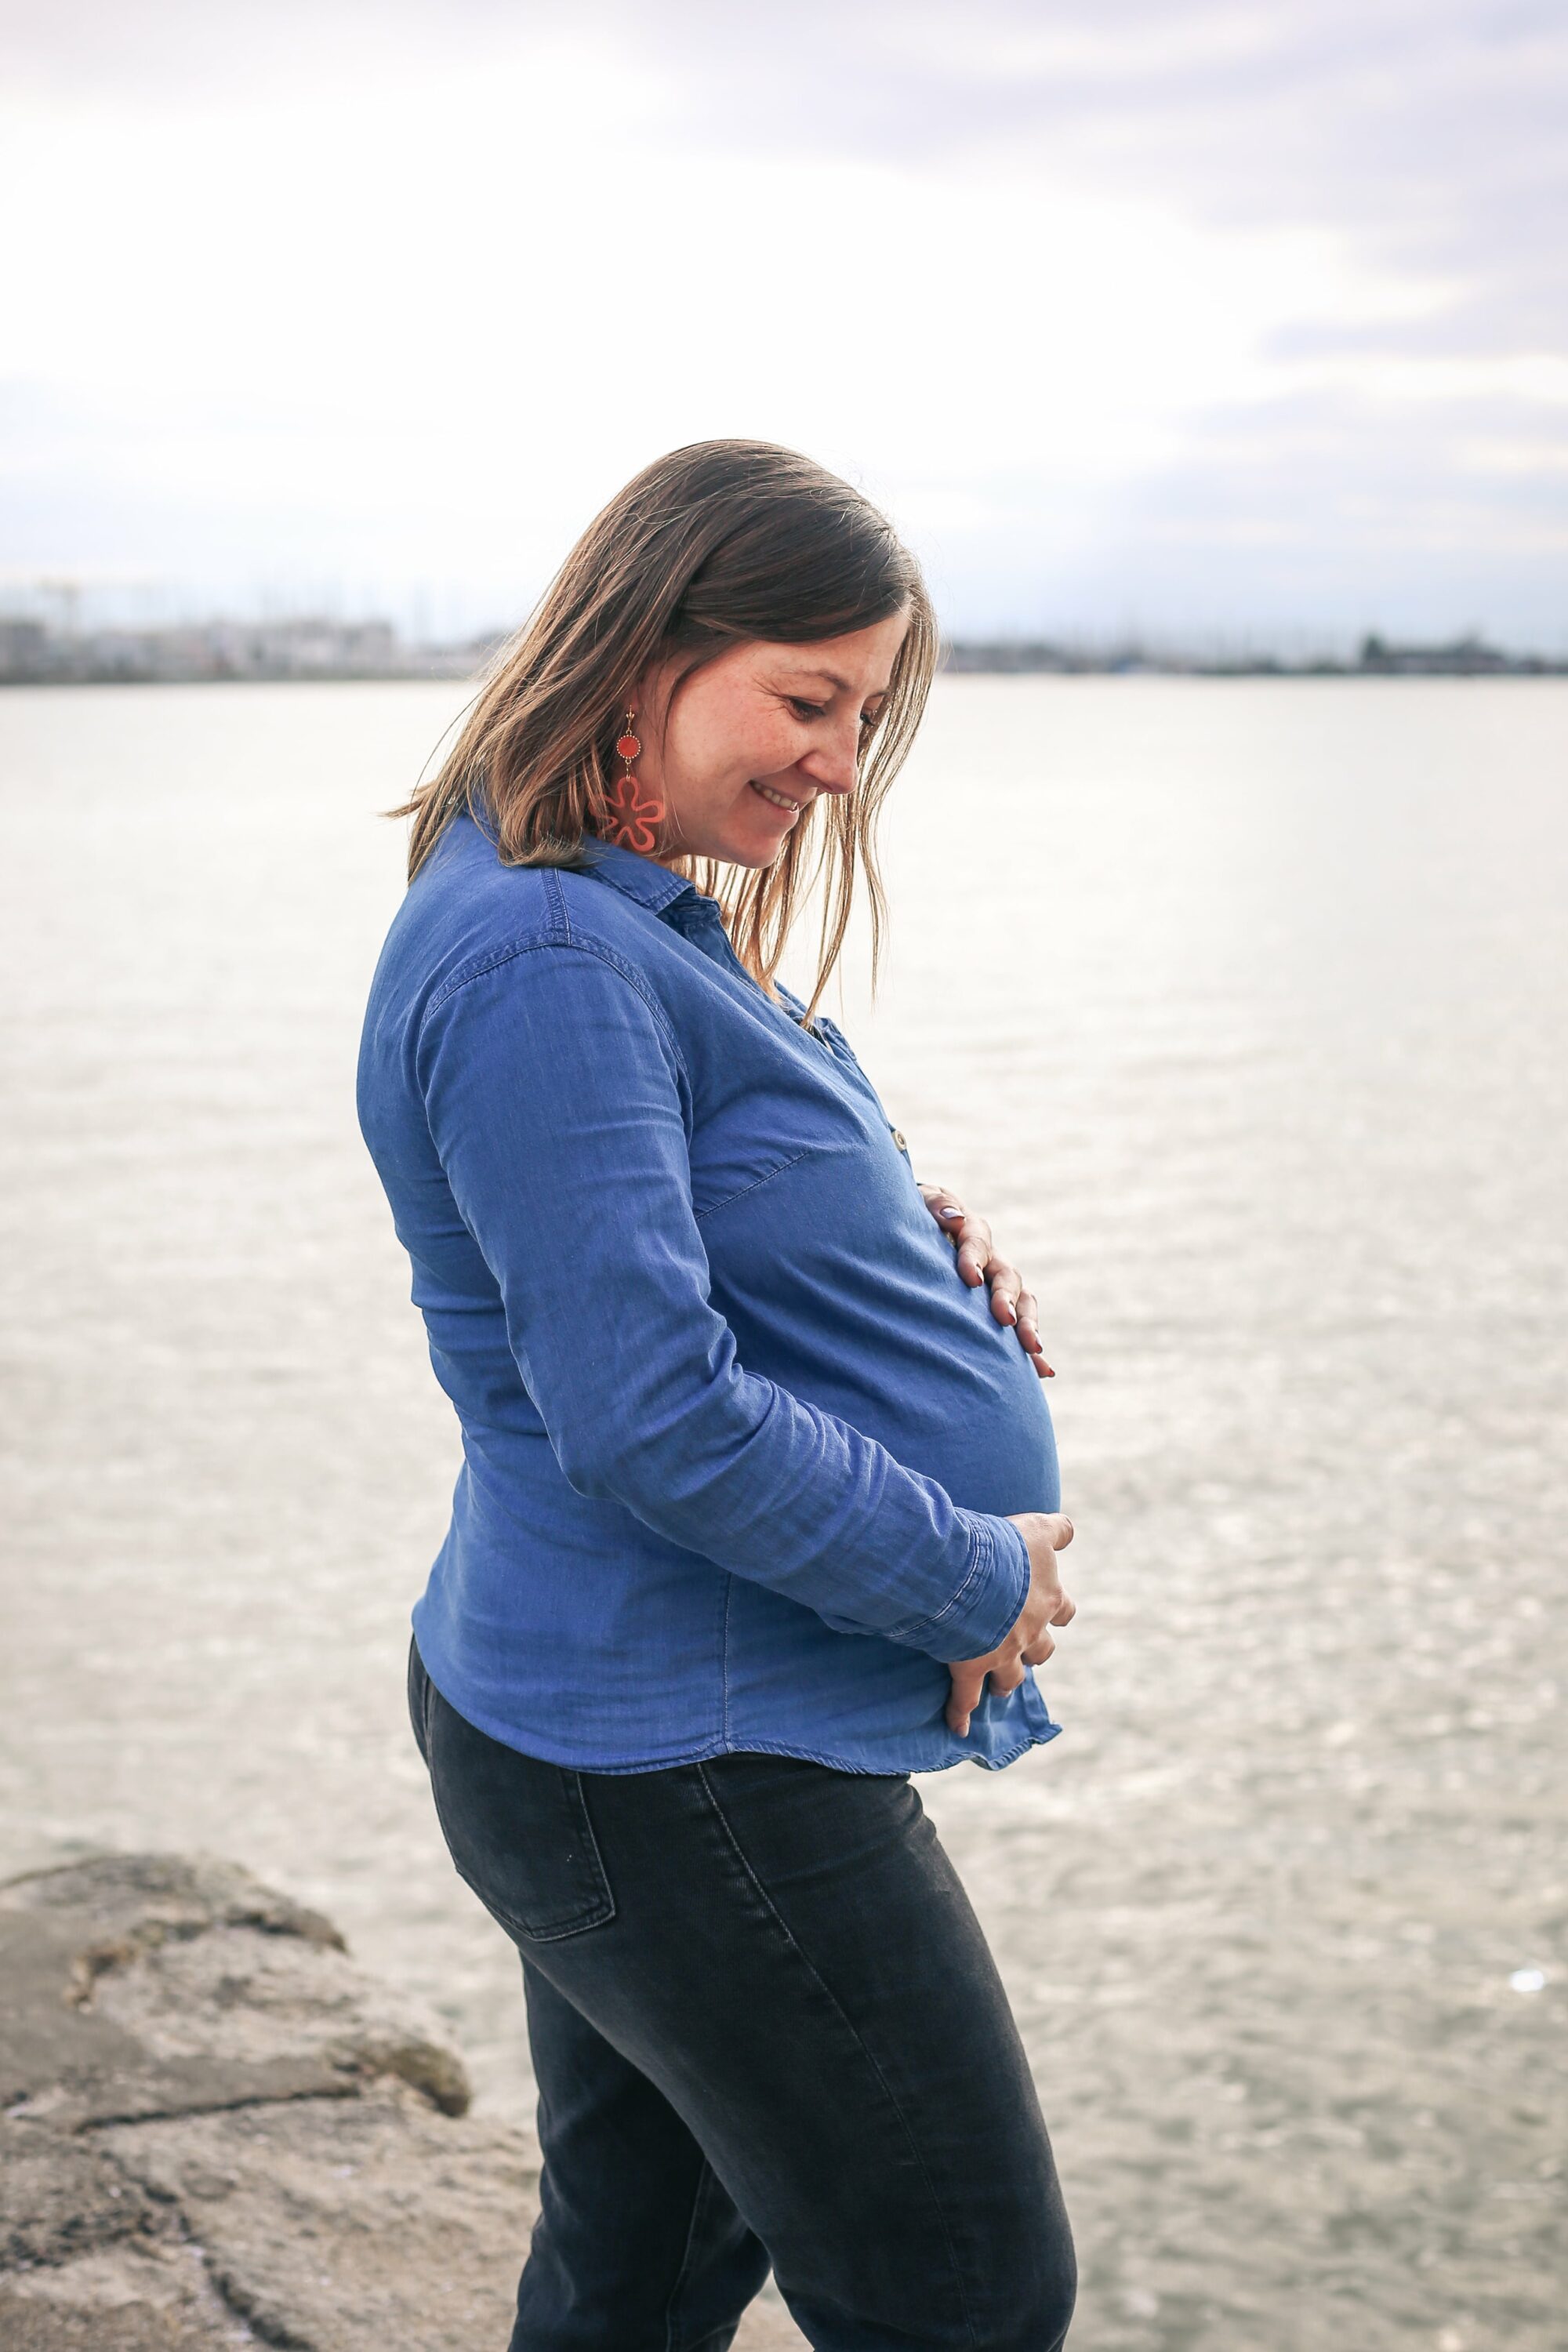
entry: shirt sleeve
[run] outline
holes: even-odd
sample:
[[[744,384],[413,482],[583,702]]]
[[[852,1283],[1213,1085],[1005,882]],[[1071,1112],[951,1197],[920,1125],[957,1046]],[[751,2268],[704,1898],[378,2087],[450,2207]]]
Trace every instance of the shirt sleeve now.
[[[937,1481],[905,1467],[879,1443],[739,1363],[733,1331],[710,1302],[708,1258],[693,1212],[687,1129],[690,1086],[668,1021],[617,961],[596,949],[555,943],[523,948],[435,999],[420,1028],[416,1066],[431,1134],[459,1213],[500,1289],[512,1353],[565,1478],[583,1495],[616,1500],[665,1538],[807,1606],[841,1631],[879,1633],[946,1662],[987,1654],[1005,1637],[1026,1598],[1030,1562],[1021,1531],[1005,1517],[962,1509]]]

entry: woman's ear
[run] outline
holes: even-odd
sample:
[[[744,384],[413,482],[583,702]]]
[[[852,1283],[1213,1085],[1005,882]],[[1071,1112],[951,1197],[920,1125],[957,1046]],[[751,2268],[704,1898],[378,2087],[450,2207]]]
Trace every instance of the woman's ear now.
[[[649,664],[634,683],[632,702],[627,705],[637,709],[640,720],[645,719],[650,730],[661,728],[667,714],[673,687],[679,682],[680,665],[666,657]]]

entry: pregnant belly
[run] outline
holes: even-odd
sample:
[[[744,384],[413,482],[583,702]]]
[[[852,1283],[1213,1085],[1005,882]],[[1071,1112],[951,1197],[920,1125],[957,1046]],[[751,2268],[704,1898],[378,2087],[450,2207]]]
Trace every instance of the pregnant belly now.
[[[788,1204],[771,1185],[715,1216],[706,1231],[715,1303],[735,1331],[741,1364],[880,1441],[904,1466],[937,1479],[961,1507],[1001,1514],[1059,1507],[1059,1481],[1053,1430],[1042,1383],[1013,1330],[993,1316],[985,1294],[963,1283],[952,1254],[896,1155],[893,1171],[861,1160],[854,1197],[847,1199],[842,1169],[818,1163],[787,1171]]]

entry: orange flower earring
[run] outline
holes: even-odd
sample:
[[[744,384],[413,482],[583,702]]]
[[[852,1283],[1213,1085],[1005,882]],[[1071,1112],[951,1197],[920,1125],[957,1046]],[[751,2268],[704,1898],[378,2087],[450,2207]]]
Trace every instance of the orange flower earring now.
[[[604,833],[606,839],[647,856],[657,847],[657,829],[667,814],[665,804],[655,793],[646,790],[634,772],[634,764],[643,748],[634,730],[636,709],[627,709],[624,731],[616,741],[616,751],[624,762],[622,774],[616,777],[607,798],[611,816]]]

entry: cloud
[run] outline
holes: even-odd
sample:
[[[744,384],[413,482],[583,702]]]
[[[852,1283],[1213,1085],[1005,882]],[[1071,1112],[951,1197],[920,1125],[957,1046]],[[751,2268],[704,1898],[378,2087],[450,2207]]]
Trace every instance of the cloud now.
[[[1321,627],[1478,620],[1562,642],[1563,270],[1568,24],[1559,8],[1442,0],[1184,7],[1164,0],[835,6],[424,5],[113,8],[64,0],[0,14],[13,100],[1,200],[30,226],[8,255],[0,350],[15,517],[9,568],[135,568],[236,593],[247,582],[353,575],[395,594],[445,577],[508,610],[535,589],[596,503],[658,447],[716,431],[760,432],[808,447],[887,498],[929,556],[956,625],[1039,625],[1060,618],[1295,616]]]

